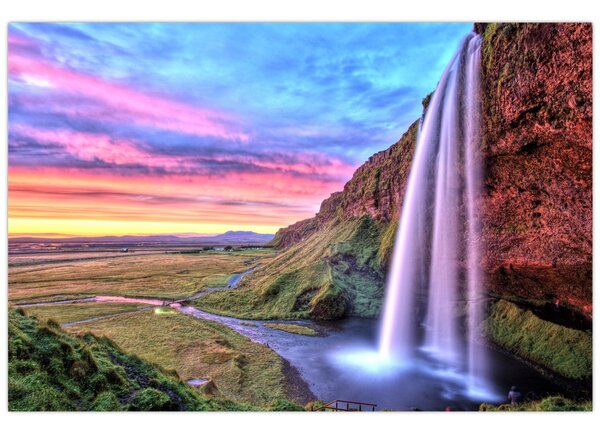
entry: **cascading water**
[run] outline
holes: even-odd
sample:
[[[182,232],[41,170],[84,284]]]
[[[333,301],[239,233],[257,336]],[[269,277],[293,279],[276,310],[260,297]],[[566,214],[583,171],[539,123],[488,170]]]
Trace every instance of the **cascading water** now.
[[[465,38],[444,72],[423,118],[407,186],[387,285],[383,319],[380,336],[380,355],[410,365],[418,347],[444,367],[467,373],[467,389],[472,392],[485,387],[487,362],[477,341],[478,327],[483,319],[482,304],[483,285],[478,244],[480,232],[476,202],[481,191],[482,173],[479,151],[480,133],[480,99],[479,86],[481,37],[473,33]]]

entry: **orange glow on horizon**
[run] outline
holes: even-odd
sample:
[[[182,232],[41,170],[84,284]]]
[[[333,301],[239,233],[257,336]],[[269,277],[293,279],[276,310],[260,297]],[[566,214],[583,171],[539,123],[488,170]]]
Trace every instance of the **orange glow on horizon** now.
[[[232,174],[227,176],[201,175],[138,176],[109,175],[105,173],[84,172],[74,169],[9,167],[8,230],[10,237],[27,236],[64,237],[83,236],[179,234],[183,233],[214,234],[232,230],[253,231],[259,233],[274,233],[280,228],[313,216],[318,210],[320,202],[332,192],[341,189],[342,185],[305,177],[300,178],[281,172]]]
[[[129,221],[101,220],[31,219],[21,218],[9,218],[9,237],[13,238],[33,236],[37,237],[60,238],[86,236],[92,237],[118,235],[151,235],[174,234],[219,234],[230,230],[237,231],[252,231],[263,234],[273,234],[281,227],[277,226],[264,226],[224,224],[206,224],[155,222],[145,221],[141,222]]]

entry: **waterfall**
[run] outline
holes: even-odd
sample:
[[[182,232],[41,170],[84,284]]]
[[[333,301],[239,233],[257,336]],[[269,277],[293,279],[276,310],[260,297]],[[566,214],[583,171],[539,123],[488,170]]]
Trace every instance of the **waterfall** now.
[[[483,283],[478,243],[480,239],[480,225],[478,219],[477,200],[481,193],[482,177],[481,158],[479,153],[480,133],[480,36],[470,33],[462,42],[444,72],[432,97],[421,124],[413,161],[407,185],[386,288],[386,295],[380,334],[380,355],[410,364],[417,350],[424,352],[444,367],[462,371],[467,374],[467,387],[473,391],[485,383],[487,361],[477,341],[479,326],[483,318]]]

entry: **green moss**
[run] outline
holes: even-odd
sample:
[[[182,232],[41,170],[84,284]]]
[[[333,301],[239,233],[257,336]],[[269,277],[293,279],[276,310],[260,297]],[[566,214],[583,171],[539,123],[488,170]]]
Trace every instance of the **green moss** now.
[[[425,112],[427,109],[432,97],[434,93],[432,90],[426,97],[422,99],[423,112]]]
[[[503,230],[504,232],[512,234],[522,234],[527,232],[527,227],[523,225],[509,223],[505,225],[504,224]]]
[[[379,256],[382,235],[385,231],[385,226],[376,223],[366,216],[359,219],[356,225],[346,240],[331,247],[331,256],[328,261],[331,270],[332,282],[331,292],[337,294],[338,298],[334,299],[338,305],[344,305],[346,315],[366,317],[374,317],[378,315],[382,304],[384,281],[384,274]]]
[[[273,401],[268,408],[269,411],[305,411],[304,407],[293,403],[287,400],[282,399],[278,399]]]
[[[350,236],[344,241],[331,245],[331,257],[350,257],[357,268],[370,267],[374,267],[378,264],[376,260],[381,233],[379,228],[371,218],[367,217],[361,217],[355,227],[351,232]]]
[[[283,331],[290,333],[299,334],[307,336],[314,336],[318,335],[317,331],[309,327],[300,325],[280,323],[269,323],[265,324],[265,328],[266,327]]]
[[[319,400],[315,400],[308,402],[305,406],[305,410],[308,411],[317,411],[327,404],[327,402]]]
[[[41,324],[37,319],[25,316],[13,309],[9,309],[8,360],[8,399],[10,411],[53,411],[96,410],[100,411],[165,409],[174,410],[241,410],[258,409],[250,405],[233,403],[229,401],[204,397],[182,382],[175,376],[156,366],[124,353],[116,345],[106,338],[98,338],[90,334],[79,337],[69,335],[60,329]]]
[[[481,48],[482,56],[482,63],[487,70],[489,70],[491,66],[493,59],[493,44],[492,42],[498,28],[498,23],[489,23],[486,27],[484,32],[482,36],[482,44]]]
[[[577,402],[560,396],[552,396],[539,400],[515,405],[505,404],[497,406],[489,404],[482,404],[479,409],[481,411],[592,411],[592,401]]]
[[[161,391],[154,388],[147,388],[136,394],[131,404],[131,405],[134,410],[141,411],[168,411],[173,409],[174,405],[168,395]]]
[[[530,311],[526,311],[511,303],[504,300],[500,300],[491,306],[491,310],[486,323],[486,333],[494,342],[524,358],[569,378],[576,379],[589,379],[592,374],[592,335],[587,332],[564,327],[541,319]]]
[[[399,223],[397,219],[391,223],[386,226],[381,235],[377,256],[378,263],[381,267],[385,267],[390,261],[392,256],[394,244]]]
[[[311,312],[312,316],[318,319],[335,319],[343,316],[347,308],[347,303],[342,288],[332,283],[325,288],[321,290],[314,296],[310,302]]]
[[[122,407],[116,395],[110,391],[106,391],[99,394],[94,401],[92,406],[92,410],[97,411],[121,411]]]

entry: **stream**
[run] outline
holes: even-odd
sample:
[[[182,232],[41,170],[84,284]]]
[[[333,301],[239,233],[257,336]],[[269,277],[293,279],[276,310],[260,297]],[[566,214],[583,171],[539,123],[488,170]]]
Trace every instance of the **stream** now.
[[[187,315],[220,323],[255,342],[266,345],[295,367],[312,392],[319,400],[330,401],[336,399],[343,399],[377,404],[377,410],[477,410],[481,402],[504,403],[509,389],[512,385],[517,385],[524,395],[532,391],[537,397],[559,392],[559,388],[534,369],[508,355],[485,346],[491,366],[493,387],[484,395],[473,396],[465,393],[464,388],[465,377],[463,373],[447,369],[433,361],[424,353],[420,353],[410,368],[400,368],[395,365],[384,364],[375,356],[379,321],[372,319],[350,318],[329,322],[320,322],[308,320],[255,320],[241,319],[209,313],[180,303],[198,298],[211,292],[236,288],[243,277],[254,270],[256,266],[231,277],[227,286],[206,289],[189,297],[167,303],[172,307]],[[86,302],[107,302],[148,304],[147,308],[94,317],[84,320],[61,324],[66,327],[119,315],[134,313],[167,304],[164,299],[139,298],[115,296],[96,296],[77,300],[24,304],[19,307]],[[265,323],[282,323],[304,325],[312,328],[318,332],[319,336],[304,336],[266,327]],[[204,381],[201,377],[189,385],[201,385]]]

